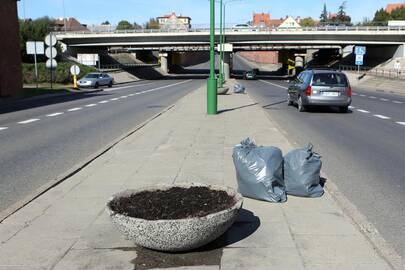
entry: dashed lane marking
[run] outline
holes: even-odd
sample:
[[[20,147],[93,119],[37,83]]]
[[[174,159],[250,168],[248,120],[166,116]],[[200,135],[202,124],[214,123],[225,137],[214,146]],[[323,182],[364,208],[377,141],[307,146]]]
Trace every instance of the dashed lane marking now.
[[[121,99],[124,99],[129,97],[126,95],[124,96],[120,96]]]
[[[53,117],[58,116],[64,114],[63,112],[56,112],[58,113],[54,113],[46,115],[48,117]]]
[[[106,100],[104,100],[97,103],[104,104],[110,102]]]
[[[119,87],[115,87],[111,89],[106,89],[103,91],[112,91],[124,89],[136,87],[141,86],[146,86],[154,83],[153,81],[152,83],[138,84],[131,85],[127,86]]]
[[[119,99],[117,98],[111,98],[110,101],[117,101]]]
[[[396,122],[397,124],[405,126],[405,122]]]
[[[351,94],[357,96],[359,94],[355,93],[353,93]]]
[[[377,97],[373,96],[369,96],[370,99],[377,99]]]
[[[263,80],[260,80],[261,82],[271,85],[284,89],[288,89],[288,87],[286,87],[276,84]]]
[[[374,116],[378,118],[386,120],[386,119],[390,119],[392,118],[382,115],[375,114]]]
[[[389,100],[384,98],[380,98],[381,101],[389,101]]]
[[[358,96],[365,97],[367,96],[363,94],[361,94]]]
[[[72,112],[77,111],[83,109],[79,107],[76,108],[73,108],[68,110],[68,112]]]
[[[0,127],[0,131],[8,129],[8,127]]]
[[[363,113],[368,113],[366,114],[371,113],[369,111],[360,109],[359,109],[356,110]]]
[[[96,104],[87,104],[89,105],[85,105],[85,107],[94,107],[98,105]]]
[[[392,102],[398,104],[403,104],[403,102],[395,100]]]
[[[30,119],[23,121],[17,123],[19,124],[27,124],[35,122],[41,120],[36,118],[34,119]]]

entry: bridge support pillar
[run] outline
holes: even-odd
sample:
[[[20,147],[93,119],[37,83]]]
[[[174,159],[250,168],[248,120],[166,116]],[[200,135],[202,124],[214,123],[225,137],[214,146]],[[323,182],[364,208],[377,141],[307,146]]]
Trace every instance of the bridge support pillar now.
[[[161,70],[163,71],[163,73],[167,74],[169,72],[168,59],[168,53],[161,53],[159,54]]]
[[[225,80],[229,80],[230,78],[231,69],[230,67],[231,53],[229,52],[224,52],[224,60],[223,58],[224,64],[224,78]]]
[[[399,45],[394,55],[394,58],[405,58],[405,44],[400,44],[402,45]]]

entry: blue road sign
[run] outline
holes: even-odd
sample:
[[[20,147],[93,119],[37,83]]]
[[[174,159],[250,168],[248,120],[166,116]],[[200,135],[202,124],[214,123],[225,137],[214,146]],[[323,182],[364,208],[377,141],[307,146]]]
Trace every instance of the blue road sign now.
[[[365,55],[366,53],[366,47],[362,46],[356,46],[355,49],[355,54],[358,55]]]
[[[364,61],[364,59],[363,55],[359,54],[357,54],[356,57],[355,64],[359,66],[363,65],[364,63],[363,59]]]

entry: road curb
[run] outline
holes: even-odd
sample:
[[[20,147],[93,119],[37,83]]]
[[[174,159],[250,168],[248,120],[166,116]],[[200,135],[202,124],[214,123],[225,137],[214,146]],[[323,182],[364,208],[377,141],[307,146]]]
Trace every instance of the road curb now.
[[[394,249],[379,233],[372,223],[368,221],[366,217],[357,210],[357,207],[341,192],[339,190],[335,183],[327,175],[323,170],[322,175],[326,176],[327,182],[325,188],[326,192],[328,192],[333,199],[342,210],[344,214],[348,217],[360,232],[367,240],[377,253],[392,269],[399,270],[405,269],[405,263],[399,254]],[[258,105],[265,114],[268,119],[278,128],[291,146],[298,147],[302,147],[294,142],[287,136],[287,132],[280,126],[262,106]],[[254,102],[255,102],[250,95],[247,90],[248,97]]]
[[[134,128],[117,139],[114,140],[99,151],[95,152],[96,153],[90,155],[81,162],[77,164],[70,169],[66,171],[58,176],[53,180],[51,180],[46,184],[42,186],[32,193],[25,198],[15,203],[0,213],[0,224],[9,217],[41,196],[53,188],[57,186],[76,174],[82,170],[98,158],[105,154],[122,141],[135,133],[140,130],[154,120],[159,117],[166,113],[172,109],[185,98],[192,93],[201,89],[203,87],[198,87],[187,94],[181,98],[171,105],[167,106],[166,108],[152,116]]]

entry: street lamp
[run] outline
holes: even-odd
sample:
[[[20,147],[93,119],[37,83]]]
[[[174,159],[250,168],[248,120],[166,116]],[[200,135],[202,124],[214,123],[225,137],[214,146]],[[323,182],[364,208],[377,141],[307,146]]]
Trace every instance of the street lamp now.
[[[215,0],[210,0],[210,76],[207,82],[207,115],[217,115],[217,80],[215,74]]]

